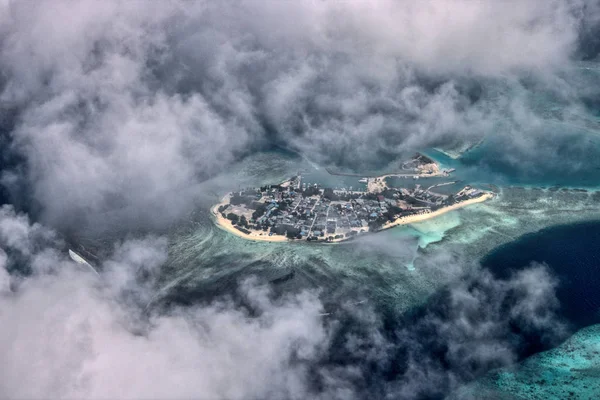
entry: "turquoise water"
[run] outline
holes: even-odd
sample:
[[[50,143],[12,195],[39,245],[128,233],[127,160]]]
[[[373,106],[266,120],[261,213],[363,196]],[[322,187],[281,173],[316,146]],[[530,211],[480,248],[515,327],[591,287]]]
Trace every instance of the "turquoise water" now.
[[[495,250],[483,259],[483,263],[500,275],[504,275],[532,261],[546,264],[560,281],[556,293],[561,305],[562,321],[569,321],[573,330],[593,324],[577,332],[563,344],[554,349],[533,356],[518,366],[493,372],[476,382],[460,390],[458,398],[477,398],[484,392],[490,398],[504,398],[512,396],[519,399],[539,398],[562,399],[566,398],[595,399],[600,391],[600,324],[600,291],[600,259],[598,251],[600,247],[600,220],[554,227],[524,236]]]
[[[472,183],[468,181],[464,181],[457,178],[453,174],[448,177],[441,177],[421,178],[416,180],[412,178],[396,177],[389,177],[385,179],[389,187],[396,188],[402,188],[413,189],[418,185],[422,188],[427,188],[434,185],[456,181],[457,183],[450,185],[439,186],[432,189],[433,192],[444,194],[450,194],[455,193],[462,189],[463,187]]]
[[[506,147],[492,138],[483,144],[469,151],[457,159],[453,159],[445,154],[433,149],[423,152],[446,168],[457,168],[451,176],[477,186],[492,184],[500,186],[521,186],[550,187],[555,186],[577,188],[597,188],[600,184],[600,138],[582,134],[578,140],[587,143],[579,143],[584,149],[578,159],[587,161],[578,166],[578,169],[561,168],[559,159],[553,164],[549,162],[536,169],[528,169],[524,166],[516,165],[511,163],[505,159],[501,149]],[[565,163],[572,162],[566,159]]]
[[[353,304],[351,311],[357,313],[364,309],[375,310],[378,315],[401,315],[424,302],[444,285],[455,281],[466,271],[477,268],[477,260],[498,246],[516,239],[521,235],[555,224],[599,217],[598,201],[593,192],[554,191],[501,187],[501,196],[495,200],[449,213],[430,221],[393,229],[340,245],[312,245],[304,243],[255,243],[231,235],[216,228],[205,210],[233,186],[245,183],[253,185],[268,183],[287,178],[303,168],[329,179],[318,166],[307,167],[304,159],[277,152],[254,155],[229,172],[226,180],[222,177],[206,183],[204,193],[215,193],[197,213],[195,225],[173,232],[170,263],[165,269],[161,287],[161,296],[168,301],[185,302],[203,301],[224,293],[231,293],[242,279],[251,276],[270,285],[280,294],[306,289],[319,291],[325,310],[334,317],[344,313],[344,305]],[[295,271],[293,278],[280,283],[279,278],[287,275]]]
[[[517,83],[500,80],[489,80],[481,82],[483,92],[490,103],[489,127],[481,132],[472,132],[471,148],[455,159],[432,149],[423,152],[446,167],[457,169],[456,176],[472,183],[491,183],[495,185],[589,187],[597,187],[600,180],[600,67],[597,62],[580,62],[561,74],[559,81],[551,86],[525,77]],[[509,106],[512,100],[518,104],[518,109]]]
[[[337,175],[332,175],[325,170],[325,168],[319,167],[311,166],[303,170],[302,175],[302,182],[309,184],[317,184],[323,187],[327,187],[337,189],[347,188],[349,191],[351,187],[353,191],[366,191],[366,184],[358,182],[362,177],[343,176]]]
[[[559,191],[539,188],[557,186],[594,189],[600,181],[600,122],[595,107],[598,89],[598,69],[584,69],[564,79],[579,92],[589,93],[587,102],[571,99],[551,90],[538,90],[533,82],[505,83],[492,82],[484,90],[486,96],[501,99],[525,96],[534,111],[523,118],[528,121],[514,121],[514,115],[492,122],[486,132],[473,134],[474,144],[485,139],[455,160],[431,148],[424,153],[448,168],[457,168],[450,177],[427,180],[389,180],[394,184],[423,186],[453,180],[462,181],[454,187],[442,187],[435,189],[443,194],[465,184],[483,187],[488,184],[498,185],[500,195],[494,200],[446,214],[434,220],[393,229],[343,244],[330,246],[301,243],[253,243],[226,233],[214,227],[206,211],[223,194],[238,186],[253,186],[280,181],[301,172],[305,181],[331,187],[364,187],[357,177],[332,176],[322,167],[293,152],[277,151],[252,155],[221,177],[206,183],[203,192],[215,194],[206,198],[190,227],[173,232],[170,262],[164,272],[160,294],[167,300],[181,302],[203,301],[218,295],[232,293],[241,279],[252,276],[282,294],[307,289],[317,292],[330,319],[342,325],[357,315],[370,314],[369,327],[352,327],[351,332],[367,329],[377,331],[362,342],[361,346],[385,360],[386,350],[370,348],[388,333],[388,325],[394,325],[401,317],[424,304],[445,286],[457,282],[465,273],[476,272],[483,257],[506,243],[521,242],[522,235],[532,233],[530,244],[534,248],[547,233],[534,234],[544,228],[600,218],[598,192]],[[596,351],[600,331],[592,329],[578,333],[570,344],[532,357],[513,369],[497,371],[475,383],[474,398],[568,398],[572,391],[581,398],[597,389],[591,381],[596,375],[597,358],[587,353]],[[543,254],[561,256],[561,241],[579,241],[586,233],[557,235],[539,250]],[[564,282],[570,282],[568,272],[577,272],[583,283],[593,283],[597,273],[591,269],[578,269],[568,262],[586,257],[565,257],[561,273],[567,274]],[[524,268],[531,260],[551,262],[518,249],[512,253],[524,255],[521,260],[502,259],[513,268]],[[368,371],[385,370],[393,376],[393,369],[374,360]],[[584,287],[584,295],[571,298],[596,302]],[[570,379],[582,380],[581,391],[576,391]],[[380,160],[382,165],[394,166],[393,160]],[[396,169],[380,167],[379,174]],[[354,360],[352,366],[362,366],[362,360]],[[280,280],[293,272],[292,279]],[[577,106],[565,110],[570,103]],[[508,110],[500,110],[494,118]]]
[[[597,399],[600,393],[600,325],[595,325],[579,331],[561,345],[553,349],[533,356],[518,366],[493,372],[484,378],[458,390],[451,398],[456,399],[550,399],[555,400],[570,399]]]
[[[486,140],[483,144],[468,152],[460,158],[461,164],[465,166],[468,174],[479,180],[494,176],[499,176],[490,183],[511,184],[516,185],[523,184],[541,186],[598,187],[600,180],[600,138],[590,132],[569,126],[550,126],[538,135],[548,135],[548,140],[540,143],[538,151],[542,154],[551,154],[552,158],[519,163],[511,160],[511,155],[506,153],[506,146],[504,140],[493,137]],[[473,167],[477,167],[479,171],[475,171]]]

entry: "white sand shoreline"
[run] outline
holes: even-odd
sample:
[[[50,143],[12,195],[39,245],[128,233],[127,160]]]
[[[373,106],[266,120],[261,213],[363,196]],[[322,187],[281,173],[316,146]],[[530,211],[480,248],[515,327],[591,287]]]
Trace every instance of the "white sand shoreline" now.
[[[261,232],[263,235],[252,230],[250,234],[246,234],[234,227],[233,222],[225,218],[224,218],[218,210],[220,206],[229,204],[230,193],[224,197],[220,203],[211,208],[211,213],[216,219],[216,223],[218,227],[237,236],[247,240],[275,242],[285,242],[290,240],[281,235],[275,235],[269,236],[268,232]]]
[[[420,222],[437,217],[451,211],[455,210],[474,204],[481,203],[494,197],[493,194],[488,192],[481,196],[458,203],[433,211],[401,217],[390,223],[384,224],[380,230],[388,229],[397,226],[410,224]]]
[[[281,235],[275,235],[269,236],[268,232],[262,232],[253,231],[249,234],[246,234],[234,227],[231,221],[223,217],[218,210],[220,206],[229,204],[230,194],[227,194],[220,203],[211,208],[211,214],[215,217],[215,221],[218,227],[241,238],[254,241],[275,242],[292,242],[301,240],[291,240]],[[476,198],[467,200],[433,211],[398,218],[393,222],[384,224],[378,232],[398,226],[411,224],[424,221],[467,206],[483,202],[494,197],[493,193],[488,192],[483,195]],[[349,238],[339,239],[330,242],[322,241],[321,240],[315,243],[323,243],[334,244],[344,242],[357,236]]]

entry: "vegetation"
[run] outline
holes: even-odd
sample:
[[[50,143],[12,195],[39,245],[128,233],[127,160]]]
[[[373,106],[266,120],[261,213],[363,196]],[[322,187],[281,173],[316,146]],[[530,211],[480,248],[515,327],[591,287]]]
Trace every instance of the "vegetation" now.
[[[286,236],[291,239],[298,238],[296,237],[300,236],[300,229],[294,228],[288,228],[287,231]]]
[[[363,195],[363,199],[368,200],[374,201],[378,199],[377,198],[378,195],[374,193],[372,193],[368,192],[370,193],[366,193]]]
[[[245,234],[249,234],[252,232],[244,228],[239,226],[235,226],[235,228],[239,230]]]
[[[231,220],[233,224],[237,224],[237,223],[239,220],[239,216],[233,213],[229,213],[228,215],[227,213],[227,219]]]
[[[302,191],[302,195],[305,197],[313,196],[315,195],[319,195],[321,190],[313,186],[311,186]]]
[[[376,231],[380,229],[382,225],[386,222],[386,220],[382,218],[378,218],[378,219],[371,221],[368,222],[369,230],[372,231]]]
[[[402,213],[403,211],[401,208],[396,206],[390,205],[386,213],[384,213],[384,217],[388,219],[387,220],[391,221],[395,220],[395,216]]]
[[[259,219],[261,216],[265,214],[266,210],[268,205],[265,203],[261,203],[252,214],[252,218],[255,220]]]
[[[400,194],[400,193],[394,189],[386,188],[380,194],[386,198],[393,198],[396,193],[398,193],[399,196]]]
[[[323,197],[326,199],[333,201],[338,201],[340,198],[340,196],[336,195],[333,190],[334,189],[329,188],[325,188],[324,190]]]

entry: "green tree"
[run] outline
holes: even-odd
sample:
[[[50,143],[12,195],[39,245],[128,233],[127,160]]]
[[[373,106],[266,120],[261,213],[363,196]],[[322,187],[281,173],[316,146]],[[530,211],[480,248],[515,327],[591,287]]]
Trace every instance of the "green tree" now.
[[[233,224],[237,224],[237,223],[239,220],[239,216],[233,213],[229,213],[228,215],[227,213],[227,219],[231,220]]]
[[[265,213],[267,208],[267,204],[263,203],[261,203],[253,213],[252,216],[253,219],[256,220],[261,217]]]
[[[336,195],[333,190],[334,189],[329,188],[325,188],[324,190],[323,197],[330,200],[335,201],[339,200],[340,198],[340,196]]]

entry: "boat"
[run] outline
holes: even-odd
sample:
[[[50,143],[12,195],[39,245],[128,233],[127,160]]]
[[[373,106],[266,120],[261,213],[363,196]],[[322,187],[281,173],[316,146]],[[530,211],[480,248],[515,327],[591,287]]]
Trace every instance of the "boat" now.
[[[94,267],[89,263],[81,256],[69,248],[68,253],[70,258],[76,263],[87,267],[97,275],[98,275],[98,273]]]

